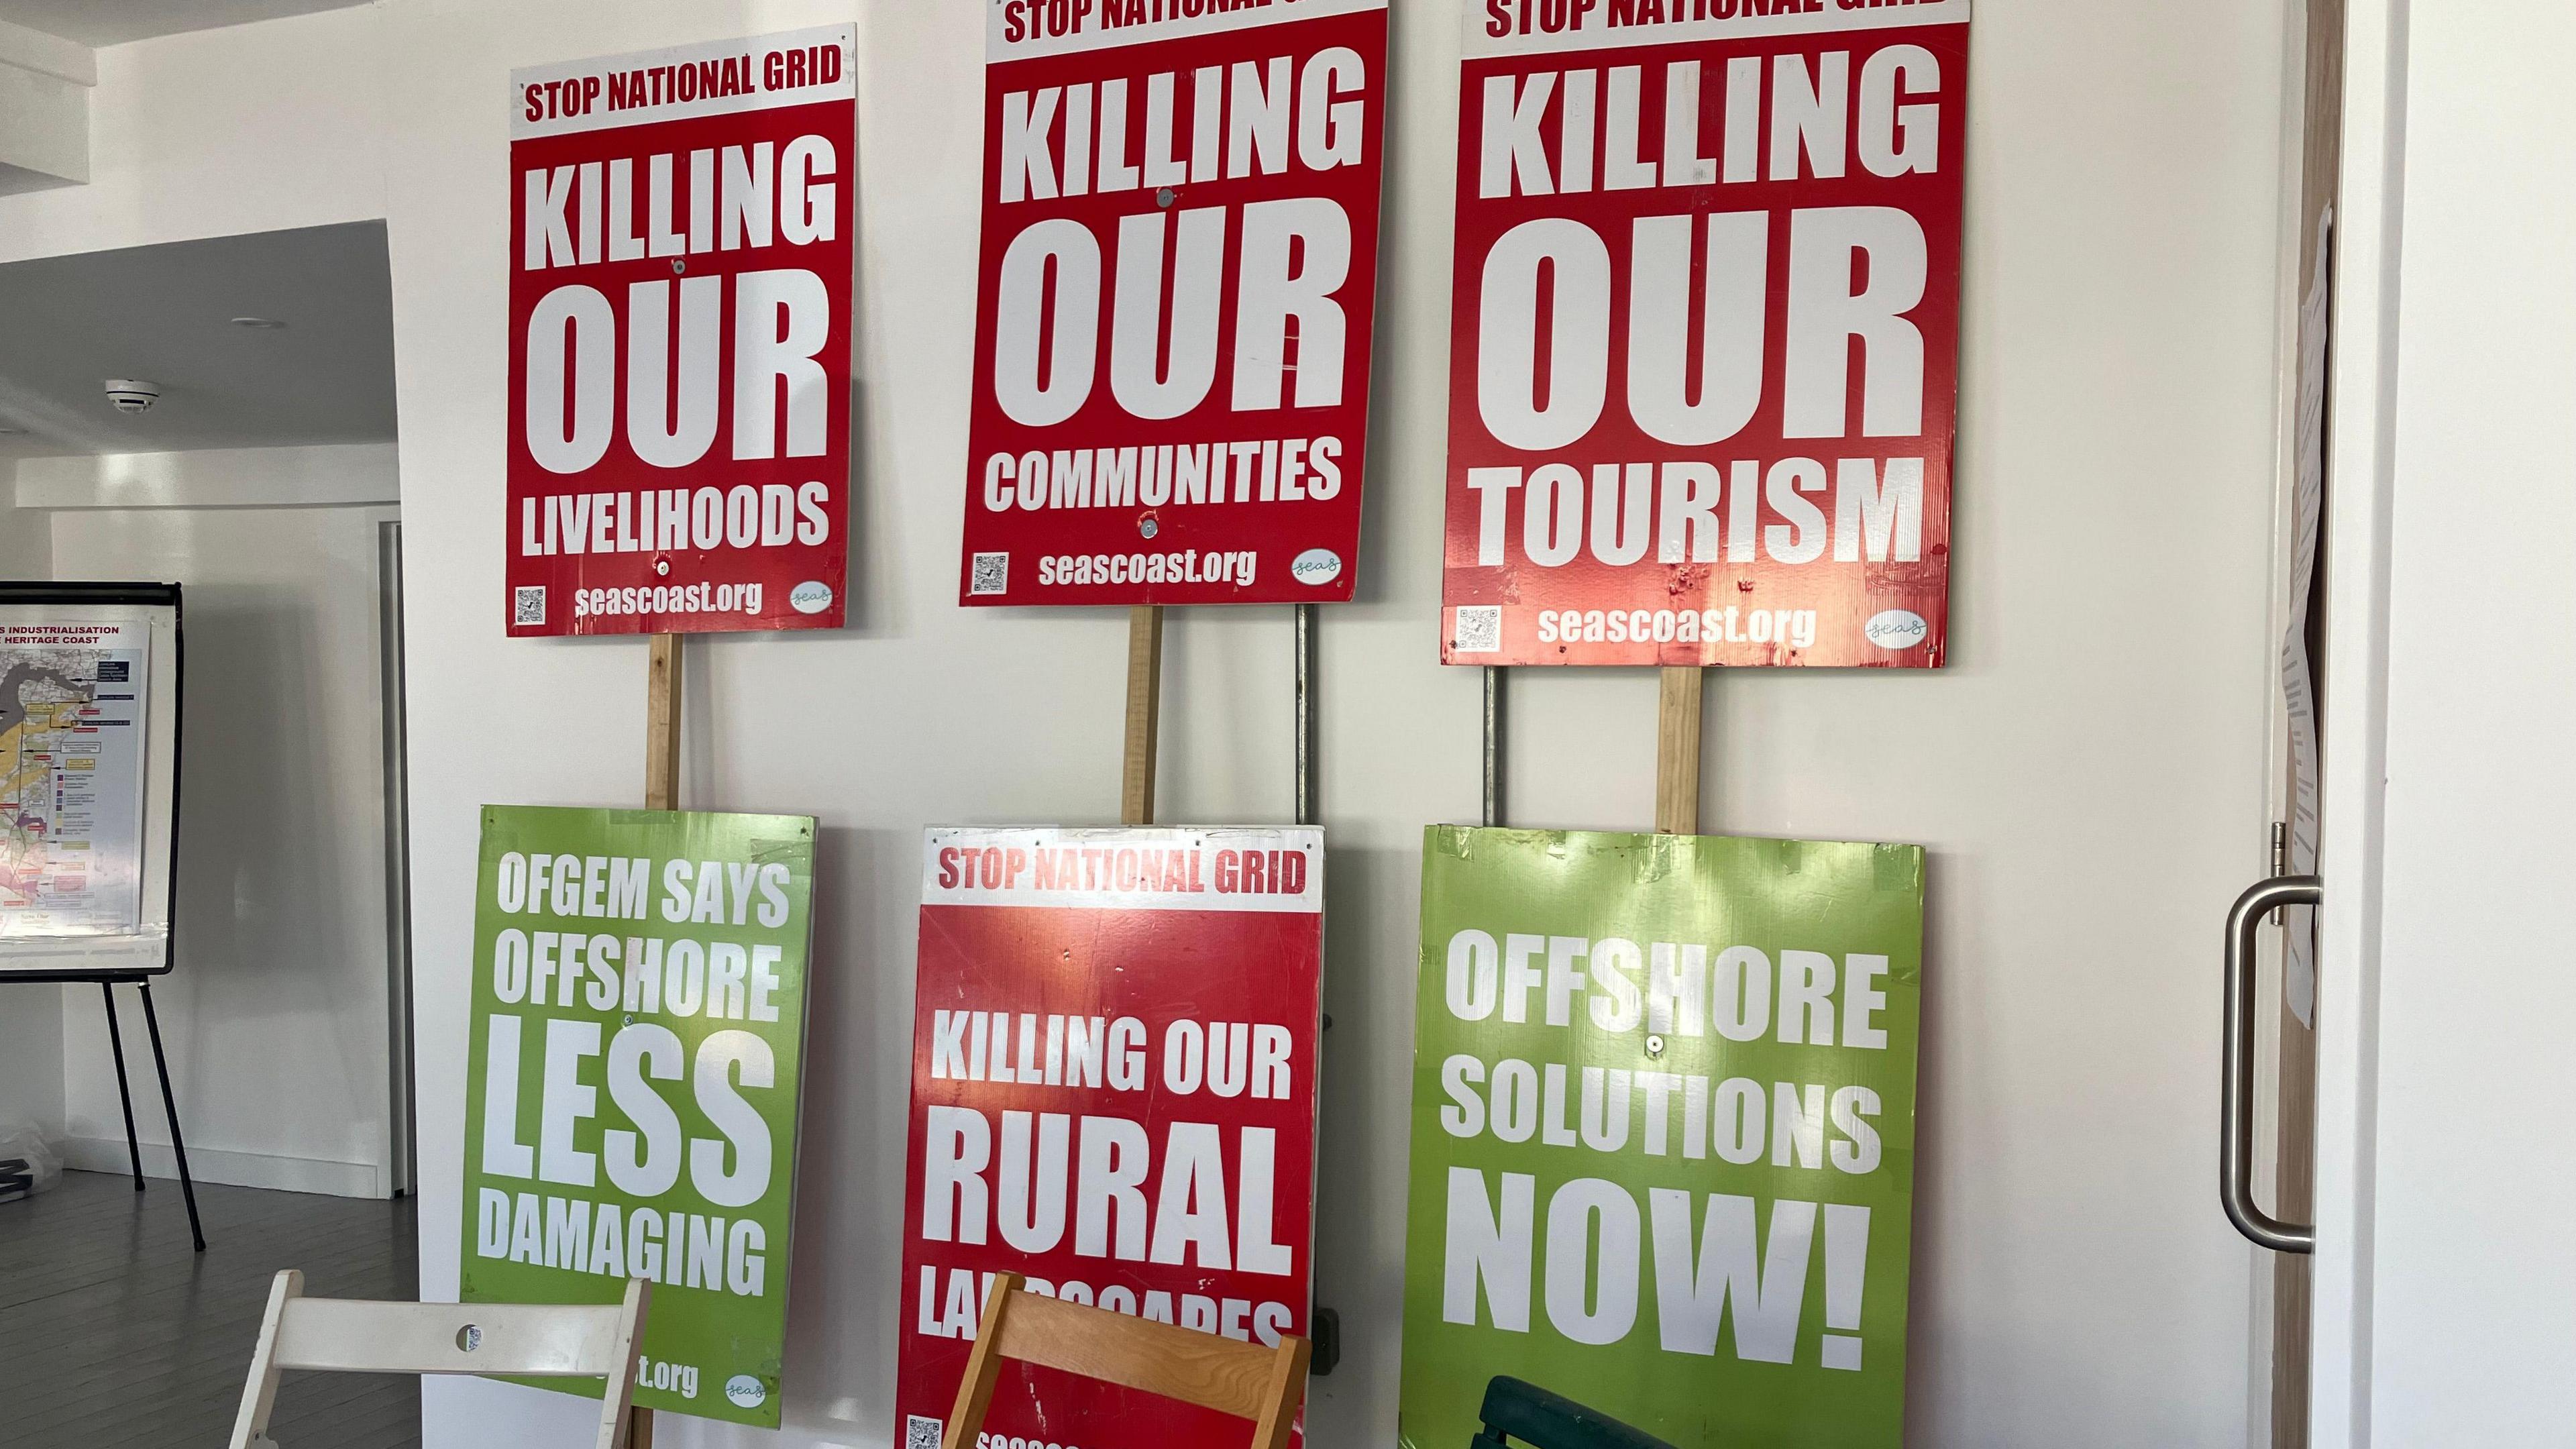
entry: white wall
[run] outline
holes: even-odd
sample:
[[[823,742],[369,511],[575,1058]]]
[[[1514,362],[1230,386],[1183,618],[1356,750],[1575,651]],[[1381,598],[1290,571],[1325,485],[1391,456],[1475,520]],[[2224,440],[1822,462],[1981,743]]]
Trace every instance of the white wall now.
[[[1911,1404],[1917,1446],[2204,1446],[2244,1442],[2250,1262],[2212,1203],[2216,921],[2261,866],[2282,17],[2275,6],[2195,0],[2113,8],[1992,0],[1976,22],[1968,160],[1966,340],[1953,669],[1932,677],[1734,674],[1711,685],[1710,827],[1752,833],[1922,841],[1934,848]],[[785,1433],[774,1440],[666,1418],[667,1443],[886,1444],[900,1207],[888,1183],[903,1140],[919,831],[926,824],[1114,819],[1125,621],[1114,613],[961,611],[953,606],[973,298],[981,7],[816,0],[645,0],[617,7],[388,0],[374,7],[103,52],[93,194],[0,198],[0,257],[387,214],[394,275],[408,556],[426,1291],[454,1286],[474,808],[485,801],[627,804],[641,798],[643,647],[500,637],[507,134],[500,85],[511,66],[852,18],[861,27],[860,452],[851,630],[838,636],[693,643],[686,804],[821,815],[817,973]],[[1383,1444],[1393,1428],[1419,827],[1475,811],[1477,676],[1434,662],[1457,29],[1455,0],[1399,0],[1375,444],[1360,599],[1323,622],[1323,807],[1333,846],[1319,1293],[1345,1318],[1345,1365],[1314,1388],[1317,1443]],[[1288,812],[1289,629],[1284,612],[1198,610],[1172,622],[1164,794],[1172,818],[1279,820]],[[1518,677],[1513,684],[1513,814],[1520,823],[1642,827],[1651,820],[1654,681],[1642,672]],[[579,1417],[570,1401],[501,1385],[433,1384],[427,1444],[506,1449]]]
[[[88,47],[0,19],[0,194],[84,182],[88,175],[88,90],[96,80],[95,60]]]
[[[260,24],[196,32],[98,50],[96,87],[90,92],[90,180],[84,185],[0,197],[0,262],[198,238],[383,217],[384,170],[377,140],[378,69],[391,60],[380,43],[382,7],[360,7]]]
[[[50,564],[50,531],[47,514],[39,511],[22,510],[15,506],[13,491],[0,486],[0,579],[43,579]],[[5,466],[0,466],[0,479],[6,479]]]
[[[194,1173],[203,1180],[361,1196],[389,1194],[387,988],[376,523],[391,511],[366,507],[110,509],[60,512],[53,518],[55,578],[176,580],[185,585],[187,662],[175,971],[154,987]],[[123,1170],[126,1158],[119,1099],[97,990],[65,988],[61,1036],[69,1162],[100,1170]],[[168,1176],[167,1135],[134,994],[119,992],[147,1170]]]
[[[59,1136],[63,1128],[63,1086],[60,991],[48,986],[19,985],[0,990],[0,1121],[15,1117],[32,1121],[49,1135]],[[0,579],[24,580],[50,577],[50,533],[47,514],[14,508],[8,488],[0,486]],[[6,480],[8,465],[0,462],[0,480]]]
[[[17,462],[14,494],[21,509],[68,509],[180,507],[218,508],[393,503],[399,496],[396,449],[390,442],[28,458]]]
[[[61,988],[16,983],[0,994],[0,1123],[21,1120],[33,1123],[50,1139],[59,1140],[64,1128],[64,1089]]]
[[[2273,7],[2186,0],[2154,7],[1986,6],[1974,42],[1956,667],[1936,677],[1733,675],[1714,684],[1711,822],[1741,832],[1920,840],[1934,847],[1912,1410],[1920,1446],[2223,1445],[2244,1442],[2250,1259],[2213,1204],[2216,925],[2233,891],[2260,872],[2282,20]],[[670,1443],[886,1444],[898,1240],[919,829],[926,823],[1114,819],[1125,620],[1108,612],[963,612],[952,605],[970,363],[980,51],[978,6],[861,6],[860,475],[852,630],[839,637],[693,643],[686,804],[820,814],[818,986],[782,1441],[666,1418]],[[513,66],[848,18],[848,3],[633,4],[612,12],[482,2],[388,7],[387,141],[410,576],[426,1289],[454,1283],[475,805],[492,800],[622,805],[641,794],[643,646],[505,642],[500,636],[507,130],[494,85]],[[1324,816],[1333,844],[1319,1296],[1343,1313],[1347,1358],[1314,1398],[1317,1443],[1384,1443],[1393,1429],[1419,827],[1475,811],[1478,679],[1434,662],[1456,8],[1404,3],[1395,35],[1404,104],[1394,122],[1378,415],[1361,599],[1324,620]],[[1164,794],[1172,819],[1278,819],[1288,812],[1289,629],[1283,612],[1198,610],[1172,622]],[[1643,672],[1516,679],[1513,813],[1520,822],[1643,827],[1651,818],[1654,681]],[[576,1428],[576,1405],[501,1385],[437,1384],[429,1397],[430,1446],[512,1446]],[[471,729],[497,697],[522,725],[502,750]]]
[[[0,195],[0,262],[239,233],[380,218],[384,215],[384,164],[378,141],[378,71],[386,61],[377,9],[355,8],[262,24],[190,33],[96,51],[96,85],[89,92],[88,184]],[[79,988],[68,1020],[51,990],[22,987],[0,1002],[0,1106],[25,1099],[52,1113],[41,1124],[58,1133],[65,1127],[66,1071],[94,1083],[104,1076],[80,1063],[102,1047],[96,992]],[[0,487],[0,577],[48,577],[50,514],[11,507],[15,486]],[[377,1192],[377,1168],[294,1169],[286,1179]],[[264,1176],[266,1148],[255,1145],[240,1163],[192,1152],[192,1164],[207,1175]],[[87,1118],[123,1130],[111,1094],[105,1112]],[[138,1124],[158,1122],[158,1112],[146,1106]],[[166,1171],[167,1159],[151,1158],[146,1168]]]
[[[2351,792],[2352,820],[2384,783],[2384,835],[2359,839],[2329,889],[2361,893],[2359,935],[2378,937],[2347,997],[2362,1022],[2339,1084],[2359,1141],[2335,1146],[2351,1206],[2324,1221],[2359,1267],[2343,1272],[2327,1342],[2349,1360],[2330,1368],[2353,1387],[2350,1431],[2326,1444],[2563,1444],[2576,1411],[2568,1301],[2576,1294],[2576,1255],[2562,1221],[2576,1184],[2559,1117],[2576,1084],[2567,1035],[2576,1014],[2565,919],[2576,774],[2568,769],[2568,721],[2576,715],[2576,658],[2553,640],[2576,583],[2565,540],[2576,527],[2576,286],[2560,241],[2576,223],[2576,179],[2564,165],[2576,128],[2562,60],[2576,44],[2576,12],[2538,0],[2483,5],[2394,7],[2400,103],[2386,112],[2403,146],[2386,176],[2401,189],[2392,401],[2368,391],[2337,399],[2359,429],[2394,426],[2381,558],[2353,562],[2386,569],[2385,607],[2356,631],[2385,642],[2383,693],[2353,702],[2356,713],[2384,713],[2384,766]]]

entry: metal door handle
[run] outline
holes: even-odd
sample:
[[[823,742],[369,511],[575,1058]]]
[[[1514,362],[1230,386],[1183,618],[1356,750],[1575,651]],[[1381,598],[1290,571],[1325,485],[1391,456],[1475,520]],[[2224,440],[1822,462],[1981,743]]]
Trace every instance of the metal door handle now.
[[[2229,913],[2225,945],[2225,1039],[2223,1051],[2221,1197],[2228,1218],[2243,1235],[2260,1247],[2287,1253],[2312,1253],[2316,1237],[2313,1225],[2287,1224],[2258,1208],[2253,1198],[2254,1020],[2256,929],[2278,907],[2318,904],[2322,898],[2322,881],[2316,876],[2284,876],[2261,881],[2240,895]]]

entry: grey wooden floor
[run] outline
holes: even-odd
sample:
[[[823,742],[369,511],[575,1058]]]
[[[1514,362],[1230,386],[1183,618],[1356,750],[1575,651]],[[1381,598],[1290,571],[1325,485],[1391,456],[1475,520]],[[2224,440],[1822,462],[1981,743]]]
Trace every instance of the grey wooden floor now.
[[[418,1296],[413,1205],[208,1185],[197,1188],[209,1249],[193,1254],[177,1182],[155,1179],[138,1195],[127,1177],[73,1172],[52,1192],[0,1206],[0,1444],[12,1449],[220,1449],[227,1441],[271,1279],[280,1268],[302,1268],[308,1294],[398,1299]],[[289,1374],[281,1388],[270,1431],[281,1449],[391,1449],[420,1442],[417,1379]]]

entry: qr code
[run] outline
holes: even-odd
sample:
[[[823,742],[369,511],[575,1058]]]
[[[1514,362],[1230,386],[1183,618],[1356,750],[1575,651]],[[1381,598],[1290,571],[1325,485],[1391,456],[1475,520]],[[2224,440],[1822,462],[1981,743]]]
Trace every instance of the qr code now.
[[[906,1440],[905,1449],[939,1449],[942,1441],[943,1427],[941,1421],[918,1415],[908,1415],[906,1422]]]
[[[1463,606],[1456,609],[1456,628],[1453,652],[1460,654],[1478,654],[1500,652],[1502,612],[1501,606]]]
[[[970,595],[1001,595],[1007,592],[1009,556],[1006,552],[980,552],[973,554]]]
[[[546,586],[517,586],[514,590],[514,607],[513,624],[519,626],[541,625],[546,622]]]

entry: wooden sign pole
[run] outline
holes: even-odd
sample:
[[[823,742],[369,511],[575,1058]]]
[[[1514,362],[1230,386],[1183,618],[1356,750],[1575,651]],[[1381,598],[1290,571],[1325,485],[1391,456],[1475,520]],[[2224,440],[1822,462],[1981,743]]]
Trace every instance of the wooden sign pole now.
[[[1698,667],[1665,667],[1660,670],[1656,801],[1657,833],[1695,836],[1699,831],[1700,775],[1703,706],[1702,669]]]
[[[682,675],[681,637],[672,633],[651,636],[648,684],[646,810],[674,810],[678,808],[680,748],[680,706]]]
[[[1162,606],[1131,606],[1123,769],[1122,824],[1148,825],[1154,822],[1159,713],[1160,669],[1164,624]]]
[[[682,637],[673,633],[652,635],[648,667],[646,807],[650,810],[677,810],[679,798],[682,670]],[[628,1449],[653,1449],[655,1424],[652,1409],[636,1405],[628,1411],[626,1442]]]

